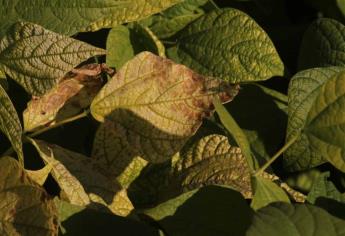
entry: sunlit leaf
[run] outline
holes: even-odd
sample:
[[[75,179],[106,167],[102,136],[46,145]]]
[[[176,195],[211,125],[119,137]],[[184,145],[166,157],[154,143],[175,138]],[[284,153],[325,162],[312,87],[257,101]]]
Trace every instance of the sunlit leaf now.
[[[47,164],[42,168],[38,170],[25,170],[27,174],[30,178],[31,179],[39,185],[42,186],[45,182],[53,167],[51,164]]]

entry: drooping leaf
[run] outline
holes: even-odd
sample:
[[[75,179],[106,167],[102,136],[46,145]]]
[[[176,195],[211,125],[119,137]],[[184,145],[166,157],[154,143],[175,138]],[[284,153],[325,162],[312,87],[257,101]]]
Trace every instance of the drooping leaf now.
[[[239,82],[264,80],[284,74],[284,66],[273,44],[265,32],[251,18],[241,11],[234,9],[221,9],[205,14],[189,25],[180,33],[177,46],[177,54],[181,62],[200,73],[206,75],[220,77],[225,80],[235,83]]]
[[[281,188],[273,182],[261,176],[254,176],[252,179],[253,187],[254,191],[254,195],[251,203],[251,207],[256,210],[260,209],[260,208],[264,207],[273,202],[285,202],[289,203],[290,202],[289,198],[282,188]]]
[[[49,163],[53,166],[52,175],[59,185],[61,189],[61,195],[63,199],[73,204],[81,206],[87,206],[93,203],[101,204],[109,208],[114,213],[118,215],[125,216],[129,214],[133,207],[130,201],[127,197],[126,191],[115,181],[109,179],[106,171],[100,168],[95,161],[82,155],[62,148],[56,145],[48,144],[43,141],[37,140],[31,140],[32,143],[38,151],[44,162]]]
[[[131,59],[137,54],[144,51],[150,51],[158,55],[163,56],[165,52],[164,46],[149,28],[142,26],[139,24],[133,24],[132,27],[124,26],[120,25],[111,29],[108,35],[107,40],[107,65],[118,69],[122,67],[125,63]]]
[[[171,61],[148,52],[143,52],[127,63],[118,72],[102,89],[91,104],[91,114],[100,122],[112,122],[113,127],[123,146],[129,146],[134,155],[139,156],[149,161],[160,162],[168,159],[178,151],[190,136],[194,134],[201,124],[202,118],[211,114],[213,110],[212,103],[213,98],[220,96],[222,102],[231,101],[238,92],[238,86],[213,78],[202,76],[182,65],[176,64]],[[116,153],[121,152],[123,148],[119,148]]]
[[[313,22],[309,27],[305,33],[301,45],[301,49],[299,57],[299,69],[307,69],[316,67],[339,66],[345,66],[345,48],[343,47],[345,34],[345,26],[333,19],[322,18]]]
[[[41,25],[50,30],[68,35],[72,35],[81,31],[95,31],[101,28],[108,28],[128,22],[139,20],[153,14],[161,11],[181,1],[182,0],[162,0],[158,1],[154,0],[56,0],[50,1],[40,0],[36,0],[30,4],[22,0],[15,0],[11,1],[5,0],[0,0],[0,22],[2,22],[0,29],[0,39],[12,24],[20,20],[30,21]]]
[[[228,188],[217,186],[208,186],[181,195],[175,198],[161,204],[154,208],[144,211],[145,214],[157,221],[162,228],[166,231],[168,235],[198,235],[202,236],[211,235],[217,235],[221,236],[230,235],[244,235],[245,231],[250,224],[250,220],[253,213],[244,199],[238,192]]]
[[[304,236],[341,236],[345,235],[345,221],[329,214],[323,209],[311,205],[305,204],[274,203],[261,209],[255,213],[250,227],[246,233],[246,236],[274,236],[278,235],[299,236],[303,235]]]
[[[21,163],[22,165],[23,163],[23,157],[24,159],[22,148],[22,129],[18,115],[9,97],[6,92],[3,88],[4,87],[0,86],[0,105],[1,103],[0,110],[0,130],[4,133],[11,143],[18,156]]]
[[[304,131],[308,125],[306,121],[311,108],[315,102],[316,97],[320,95],[320,88],[328,81],[339,72],[343,70],[341,67],[328,67],[326,68],[315,68],[297,73],[292,79],[289,85],[288,98],[288,122],[286,139],[288,140],[303,131],[295,143],[290,146],[284,154],[284,160],[285,168],[290,171],[302,170],[316,166],[325,162],[327,158],[321,153],[313,148],[310,136]]]
[[[53,167],[49,162],[47,165],[46,165],[42,168],[38,170],[25,170],[30,179],[31,179],[39,185],[42,186],[45,182]]]
[[[97,48],[80,41],[61,35],[45,29],[41,26],[25,22],[21,22],[14,25],[0,42],[0,70],[2,70],[24,87],[27,92],[34,95],[41,95],[52,88],[65,74],[79,64],[92,56],[106,54],[103,49]]]
[[[24,131],[30,131],[44,125],[46,126],[50,123],[70,117],[79,113],[84,108],[90,105],[92,100],[96,96],[102,85],[102,81],[101,72],[106,69],[98,64],[88,64],[66,75],[54,88],[50,90],[41,97],[32,99],[28,104],[26,109],[23,113]]]
[[[98,235],[102,232],[121,232],[121,235],[155,236],[159,235],[156,229],[145,224],[139,221],[134,220],[127,218],[121,217],[116,215],[79,206],[75,205],[62,201],[58,199],[53,199],[57,207],[59,215],[59,219],[61,223],[62,235],[87,235],[91,236]]]
[[[42,188],[29,179],[24,170],[14,158],[6,157],[1,157],[0,162],[0,235],[9,235],[13,236],[30,235],[44,236],[53,235],[57,235],[58,231],[58,226],[57,211],[53,202],[43,188]]]

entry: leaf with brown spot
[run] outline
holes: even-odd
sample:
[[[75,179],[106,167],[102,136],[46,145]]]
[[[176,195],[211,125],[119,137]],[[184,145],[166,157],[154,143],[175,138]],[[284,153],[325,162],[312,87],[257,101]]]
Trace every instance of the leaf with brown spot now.
[[[1,157],[0,162],[0,235],[6,235],[17,236],[24,235],[47,236],[58,235],[58,221],[57,210],[53,201],[49,197],[43,188],[34,183],[27,175],[24,170],[17,161],[9,157]]]
[[[125,64],[118,72],[101,90],[91,104],[91,113],[98,120],[102,122],[110,122],[113,129],[122,144],[118,149],[114,149],[113,155],[117,155],[123,151],[123,146],[129,146],[134,156],[140,156],[148,161],[159,162],[166,160],[179,151],[188,138],[192,136],[200,126],[203,118],[209,116],[213,111],[212,100],[217,96],[221,98],[222,102],[230,102],[238,92],[239,86],[211,77],[205,77],[196,73],[185,66],[177,64],[170,60],[160,57],[148,52],[143,52]]]
[[[95,161],[78,153],[70,151],[56,145],[48,144],[43,141],[31,139],[31,143],[35,146],[45,163],[49,163],[53,166],[52,173],[53,177],[59,185],[62,191],[62,198],[72,204],[83,206],[95,207],[100,210],[102,205],[109,208],[114,214],[124,216],[128,215],[133,208],[132,204],[127,196],[126,190],[121,188],[119,183],[108,178],[107,171],[101,169]]]

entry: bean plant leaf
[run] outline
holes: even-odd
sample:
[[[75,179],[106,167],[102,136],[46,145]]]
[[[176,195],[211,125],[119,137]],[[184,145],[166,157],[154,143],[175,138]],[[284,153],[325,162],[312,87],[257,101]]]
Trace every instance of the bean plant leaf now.
[[[148,52],[143,52],[124,65],[118,72],[102,89],[91,104],[91,114],[100,122],[111,121],[123,145],[130,146],[133,153],[149,161],[160,162],[168,159],[180,149],[189,137],[193,135],[202,123],[202,118],[210,115],[213,111],[212,99],[219,96],[222,102],[230,102],[238,92],[238,86],[214,78],[202,76],[182,65],[176,64],[171,61]],[[116,153],[121,152],[121,147]]]
[[[312,106],[316,103],[316,99],[320,92],[321,87],[328,81],[338,73],[344,69],[340,67],[328,67],[326,68],[315,68],[299,72],[293,77],[289,85],[288,98],[288,116],[287,135],[286,139],[288,140],[302,132],[296,142],[290,146],[284,154],[284,164],[286,169],[290,171],[302,170],[316,166],[325,162],[326,158],[324,155],[313,147],[311,137],[304,131],[308,125],[307,122],[307,118]]]
[[[0,160],[0,228],[0,235],[9,235],[13,236],[28,235],[46,236],[51,235],[57,235],[58,231],[58,224],[57,211],[53,202],[43,188],[34,183],[27,175],[22,167],[17,161],[9,157],[2,157]]]
[[[125,216],[129,214],[133,207],[130,201],[127,197],[126,191],[120,187],[118,183],[108,178],[106,171],[102,169],[91,159],[82,155],[62,148],[56,145],[52,145],[39,140],[31,140],[32,143],[38,151],[44,162],[51,164],[53,166],[52,175],[59,185],[62,192],[61,194],[63,199],[73,204],[81,206],[86,206],[92,203],[97,203],[106,206],[115,214]]]
[[[278,235],[301,236],[299,235],[308,236],[341,236],[345,235],[345,221],[329,214],[325,210],[308,204],[298,204],[274,203],[261,209],[254,215],[251,226],[246,233],[247,236],[271,236]]]
[[[39,96],[49,90],[69,71],[79,64],[92,56],[106,54],[103,49],[97,48],[80,41],[55,33],[35,24],[25,22],[21,22],[14,25],[8,32],[5,37],[0,40],[0,68],[23,87],[28,93]]]
[[[223,9],[216,10],[202,16],[185,28],[179,35],[177,46],[177,55],[182,63],[202,74],[212,76],[220,77],[225,80],[235,83],[247,81],[254,81],[265,80],[275,76],[282,76],[284,73],[284,66],[273,44],[267,35],[254,20],[244,13],[235,9]]]
[[[70,117],[79,113],[84,108],[88,107],[93,99],[101,88],[103,82],[101,76],[102,66],[98,64],[88,64],[67,74],[55,87],[47,92],[41,97],[32,99],[28,104],[26,109],[23,113],[24,131],[30,131],[44,125],[46,126],[50,123]]]
[[[273,202],[285,202],[289,203],[290,202],[289,198],[285,192],[280,187],[270,180],[263,178],[265,177],[259,176],[254,176],[252,180],[254,192],[254,195],[251,203],[251,207],[256,210],[257,210]]]
[[[218,235],[222,236],[229,235],[244,235],[246,229],[250,224],[250,219],[253,213],[244,199],[239,193],[231,189],[219,186],[208,186],[181,195],[173,199],[167,201],[154,208],[144,211],[144,213],[157,221],[167,234],[172,235],[200,235],[204,236],[209,235]]]
[[[339,22],[332,19],[322,18],[313,22],[309,27],[305,33],[301,45],[301,49],[299,57],[299,69],[307,69],[316,67],[337,66],[345,66],[345,55],[344,57],[345,50],[343,46],[344,42],[345,34],[345,26]]]
[[[31,179],[38,184],[38,185],[43,186],[43,185],[48,177],[53,167],[51,164],[47,164],[42,168],[38,170],[25,170],[30,179]]]
[[[68,35],[72,35],[81,31],[95,31],[101,28],[108,28],[128,22],[139,20],[153,14],[163,10],[177,3],[181,2],[181,0],[163,0],[159,1],[153,0],[56,0],[52,1],[36,0],[29,5],[20,0],[9,1],[5,0],[0,0],[0,20],[3,24],[0,29],[0,39],[9,27],[14,23],[20,20],[28,21],[39,24],[52,31]]]
[[[0,105],[1,103],[0,112],[0,130],[4,133],[11,143],[18,156],[21,163],[22,165],[23,163],[23,157],[24,159],[22,148],[22,129],[20,121],[17,113],[9,97],[6,92],[3,88],[4,87],[0,86]]]
[[[5,73],[0,70],[0,86],[7,91],[8,89],[8,83],[7,78]]]

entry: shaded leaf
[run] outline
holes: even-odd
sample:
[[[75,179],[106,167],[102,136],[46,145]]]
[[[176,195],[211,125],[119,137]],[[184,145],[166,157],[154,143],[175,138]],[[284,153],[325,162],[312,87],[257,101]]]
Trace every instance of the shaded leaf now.
[[[98,121],[111,123],[119,138],[122,146],[129,146],[134,155],[139,156],[149,161],[160,162],[168,159],[180,149],[189,137],[193,135],[202,123],[202,118],[210,115],[213,111],[212,99],[219,96],[223,102],[231,101],[238,92],[238,86],[213,78],[200,76],[183,65],[178,65],[167,59],[162,58],[148,52],[143,52],[127,63],[121,69],[102,89],[91,104],[91,113]],[[114,155],[122,151],[121,147]]]
[[[129,214],[133,207],[127,196],[126,191],[120,187],[118,183],[108,178],[106,171],[102,169],[91,159],[82,155],[62,148],[56,145],[48,144],[43,141],[37,140],[31,140],[32,144],[35,146],[45,163],[49,163],[53,166],[52,175],[59,185],[62,192],[61,194],[63,199],[73,204],[81,206],[87,206],[93,204],[96,208],[97,204],[106,206],[115,214],[125,216]]]
[[[135,21],[161,11],[181,1],[182,0],[162,0],[158,1],[154,0],[58,0],[50,1],[40,0],[36,0],[31,4],[24,4],[19,0],[8,1],[6,0],[0,0],[0,20],[3,24],[0,29],[0,38],[12,24],[20,20],[30,21],[41,25],[46,28],[56,32],[71,35],[81,31],[95,31],[101,28],[108,28],[128,22]]]
[[[228,81],[235,83],[239,82],[264,80],[284,74],[284,66],[273,44],[267,35],[254,20],[241,11],[234,9],[221,9],[205,14],[189,25],[180,33],[177,46],[177,52],[180,62],[202,74],[212,76],[216,76]]]
[[[8,90],[8,82],[6,76],[6,74],[0,70],[0,86],[2,86],[4,90]]]
[[[344,42],[345,34],[345,26],[333,19],[322,18],[315,21],[311,24],[305,33],[302,40],[300,53],[299,58],[299,69],[307,69],[315,67],[338,66],[345,66],[345,50],[343,46]]]
[[[97,48],[80,41],[61,35],[45,29],[38,25],[25,22],[21,22],[14,25],[0,42],[0,69],[7,73],[10,77],[17,81],[20,85],[24,87],[27,92],[34,95],[40,95],[51,89],[65,74],[79,64],[92,56],[106,54],[103,49]]]
[[[246,229],[250,224],[252,213],[252,211],[239,193],[231,189],[218,186],[209,186],[185,193],[175,198],[163,203],[152,209],[147,209],[144,213],[157,221],[162,228],[166,231],[168,235],[199,235],[203,236],[210,235],[244,235]]]
[[[286,169],[290,171],[302,170],[316,166],[325,162],[326,161],[326,157],[312,146],[312,141],[310,135],[304,131],[308,127],[307,116],[320,93],[320,90],[323,85],[339,72],[343,70],[341,67],[328,67],[326,68],[315,68],[297,73],[292,79],[289,85],[288,98],[288,123],[286,140],[288,140],[302,132],[296,142],[290,146],[284,154],[284,164]]]
[[[45,190],[30,180],[27,176],[23,168],[13,158],[7,157],[2,157],[0,160],[0,212],[0,235],[7,235],[15,236],[24,235],[35,235],[39,236],[44,235],[57,235],[58,229],[57,211],[53,202],[49,197]]]
[[[273,203],[266,207],[259,210],[254,216],[251,225],[246,234],[248,236],[274,236],[278,235],[301,236],[299,235],[308,236],[341,236],[345,235],[345,221],[328,214],[325,210],[311,205],[304,204]]]
[[[27,175],[35,182],[42,187],[45,182],[53,167],[49,162],[47,165],[46,165],[42,168],[38,170],[26,170]]]
[[[23,160],[24,158],[22,148],[22,129],[18,115],[9,97],[6,92],[3,88],[4,87],[0,86],[0,105],[1,103],[0,112],[0,130],[4,133],[11,143],[18,156],[21,163],[22,164],[24,164]]]

